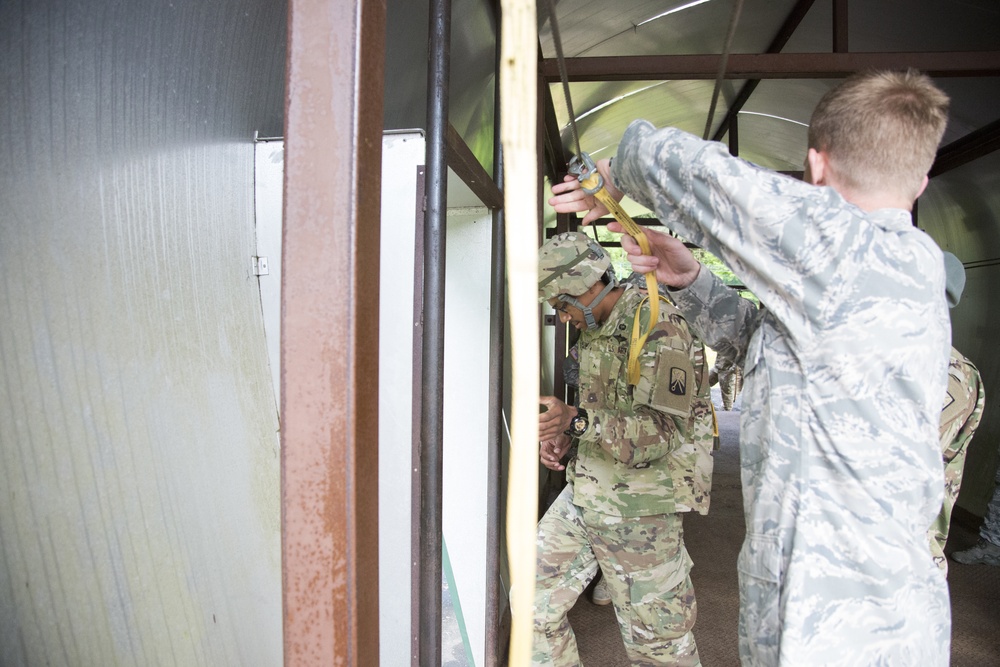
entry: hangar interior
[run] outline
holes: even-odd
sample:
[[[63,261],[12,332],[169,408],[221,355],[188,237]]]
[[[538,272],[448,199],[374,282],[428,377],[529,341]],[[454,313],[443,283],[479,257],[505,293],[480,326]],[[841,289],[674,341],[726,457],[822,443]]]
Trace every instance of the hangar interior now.
[[[0,665],[273,665],[281,663],[443,664],[441,636],[450,632],[466,664],[501,665],[510,619],[504,530],[512,379],[508,309],[498,80],[502,7],[493,0],[118,2],[11,0],[0,3],[0,264],[5,270],[0,348]],[[780,171],[801,171],[811,108],[843,76],[867,68],[915,67],[929,73],[952,99],[950,123],[913,221],[967,268],[966,293],[952,313],[953,344],[977,364],[988,394],[984,417],[969,452],[956,520],[973,526],[984,514],[998,464],[1000,359],[989,342],[998,329],[1000,262],[1000,7],[991,0],[745,0],[736,26],[709,135],[752,163]],[[555,3],[582,150],[607,157],[633,118],[703,134],[735,0],[646,0],[626,3],[562,0]],[[538,8],[537,180],[543,193],[574,151],[545,0]],[[560,388],[555,327],[541,326],[542,390]],[[534,233],[515,240],[532,253],[548,230],[573,227],[538,201]]]

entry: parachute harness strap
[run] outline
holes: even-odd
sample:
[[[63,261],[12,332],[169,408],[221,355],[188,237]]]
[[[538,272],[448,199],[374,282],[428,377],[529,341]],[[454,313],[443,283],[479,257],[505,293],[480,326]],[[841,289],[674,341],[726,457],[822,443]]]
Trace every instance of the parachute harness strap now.
[[[631,336],[628,361],[628,379],[630,385],[636,385],[639,379],[641,370],[638,359],[647,338],[658,320],[659,314],[659,301],[661,300],[670,305],[670,301],[664,295],[655,294],[645,297],[640,303],[635,312]],[[641,316],[642,308],[648,300],[650,304],[650,321],[647,330],[641,333]],[[651,274],[647,274],[647,286]]]
[[[592,195],[606,207],[614,218],[621,224],[627,234],[635,238],[644,255],[651,255],[648,239],[643,231],[624,210],[604,186],[603,178],[597,170],[593,161],[588,154],[582,153],[572,159],[569,166],[569,173],[576,175],[586,193]],[[659,301],[661,297],[658,292],[658,287],[654,272],[648,272],[645,277],[648,296],[640,305],[636,312],[636,326],[633,327],[632,342],[630,346],[627,365],[627,378],[629,385],[635,385],[640,377],[639,356],[646,341],[659,319]],[[648,299],[650,314],[649,323],[645,332],[637,335],[639,318],[642,306]]]

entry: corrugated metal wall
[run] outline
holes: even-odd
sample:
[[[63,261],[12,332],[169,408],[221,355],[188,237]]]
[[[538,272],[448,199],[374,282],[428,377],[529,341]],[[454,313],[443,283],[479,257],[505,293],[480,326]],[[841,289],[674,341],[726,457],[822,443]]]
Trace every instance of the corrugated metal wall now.
[[[252,133],[281,134],[286,25],[284,3],[188,0],[78,3],[13,0],[0,4],[0,259],[4,277],[0,296],[0,665],[274,665],[282,662],[278,413],[267,365],[257,281],[249,267],[254,250]]]

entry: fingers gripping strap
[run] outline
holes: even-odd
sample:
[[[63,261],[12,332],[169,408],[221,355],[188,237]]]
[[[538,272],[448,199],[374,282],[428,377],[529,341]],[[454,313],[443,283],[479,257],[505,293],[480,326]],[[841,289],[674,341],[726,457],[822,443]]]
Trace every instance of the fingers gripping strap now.
[[[659,319],[659,299],[658,288],[654,272],[648,272],[645,276],[650,312],[649,324],[645,333],[638,337],[636,333],[639,327],[639,315],[642,306],[636,311],[636,317],[629,354],[628,373],[629,385],[637,384],[639,377],[638,357],[649,335]],[[600,175],[595,169],[581,184],[585,190],[598,188],[594,195],[608,210],[615,219],[620,223],[627,233],[634,238],[639,245],[644,255],[651,255],[648,239],[643,231],[631,218],[603,186]]]

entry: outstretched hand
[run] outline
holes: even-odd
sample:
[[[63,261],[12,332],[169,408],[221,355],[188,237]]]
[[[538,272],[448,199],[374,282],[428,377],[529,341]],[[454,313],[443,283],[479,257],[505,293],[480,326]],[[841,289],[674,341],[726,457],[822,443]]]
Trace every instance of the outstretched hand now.
[[[553,439],[540,442],[540,460],[543,466],[555,471],[562,471],[566,467],[560,463],[572,443],[572,439],[563,433]]]
[[[699,274],[701,265],[684,243],[675,237],[649,229],[644,230],[650,245],[651,255],[644,255],[640,247],[634,238],[626,234],[621,237],[622,247],[626,252],[633,271],[644,274],[654,270],[657,282],[676,288],[683,288],[692,284]],[[616,221],[608,224],[608,231],[624,233],[622,226]]]
[[[580,222],[584,226],[608,214],[608,209],[593,196],[584,192],[578,179],[572,175],[565,175],[563,183],[553,184],[552,189],[553,197],[549,198],[549,203],[557,213],[588,212]],[[604,185],[608,192],[619,202],[624,195],[612,184],[610,177],[610,159],[601,159],[594,166],[603,178]]]

